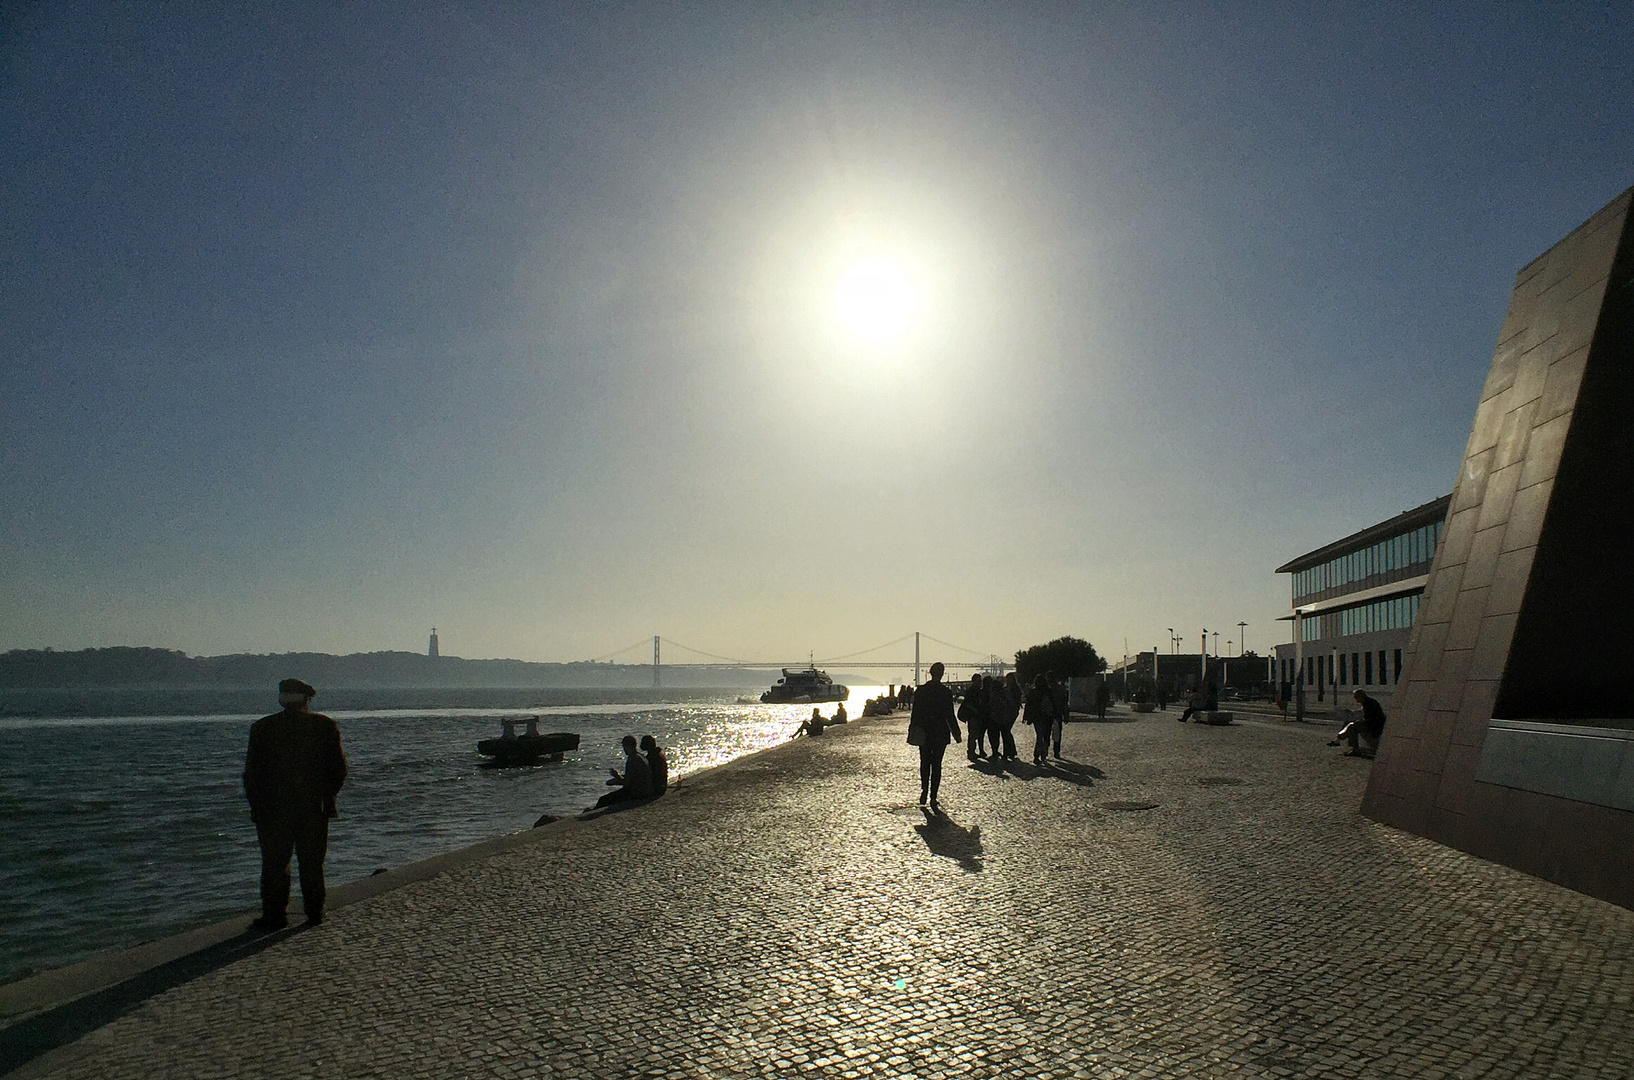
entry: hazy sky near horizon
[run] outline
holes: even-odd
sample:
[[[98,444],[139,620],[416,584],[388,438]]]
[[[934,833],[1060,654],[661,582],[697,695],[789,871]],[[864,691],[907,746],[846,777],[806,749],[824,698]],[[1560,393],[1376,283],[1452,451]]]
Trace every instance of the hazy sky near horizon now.
[[[1212,627],[1261,651],[1287,637],[1285,559],[1450,491],[1515,272],[1634,181],[1634,7],[1622,4],[90,5],[8,4],[0,48],[0,648],[150,644],[198,653],[422,649],[434,624],[447,654],[584,660],[655,635],[750,660],[847,654],[913,631],[999,654],[1070,632],[1112,657]],[[861,280],[876,323],[848,324],[835,295],[871,259],[889,272]]]

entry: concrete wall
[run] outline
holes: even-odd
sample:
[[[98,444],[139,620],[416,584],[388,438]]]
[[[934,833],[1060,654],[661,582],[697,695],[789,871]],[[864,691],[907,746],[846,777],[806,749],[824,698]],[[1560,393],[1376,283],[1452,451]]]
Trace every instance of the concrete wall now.
[[[1630,743],[1617,732],[1634,724],[1634,697],[1627,690],[1618,622],[1634,607],[1634,407],[1634,225],[1627,191],[1520,272],[1477,412],[1443,535],[1407,652],[1403,679],[1363,806],[1368,816],[1634,909],[1634,814],[1615,796]]]

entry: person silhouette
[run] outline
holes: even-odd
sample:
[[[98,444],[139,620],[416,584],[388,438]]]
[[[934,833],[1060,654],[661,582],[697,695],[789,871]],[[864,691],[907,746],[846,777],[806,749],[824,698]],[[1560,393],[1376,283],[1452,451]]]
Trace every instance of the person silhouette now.
[[[1345,725],[1328,745],[1338,746],[1348,742],[1350,748],[1345,756],[1372,757],[1376,755],[1386,722],[1386,717],[1379,702],[1360,688],[1353,690],[1353,698],[1363,711],[1362,717]]]
[[[1047,763],[1052,730],[1056,722],[1056,709],[1054,696],[1045,674],[1039,673],[1034,679],[1027,691],[1025,709],[1025,722],[1035,729],[1035,742],[1033,756],[1033,765]]]
[[[649,734],[642,737],[640,747],[649,766],[652,793],[654,797],[661,796],[668,790],[668,764],[666,752],[657,743],[655,737]]]
[[[943,759],[949,741],[962,741],[950,689],[941,681],[945,669],[941,662],[934,662],[929,669],[930,681],[920,686],[914,691],[908,731],[908,743],[919,748],[921,789],[920,804],[939,805],[939,792]]]
[[[287,908],[291,885],[290,868],[292,854],[298,860],[303,906],[309,925],[321,924],[325,915],[326,888],[323,869],[327,851],[329,821],[338,815],[337,798],[348,773],[338,725],[331,717],[309,710],[316,689],[303,681],[291,678],[278,683],[281,712],[263,717],[252,724],[242,780],[262,855],[260,887],[263,914],[252,925],[266,931],[288,926]]]
[[[798,738],[803,734],[814,737],[822,735],[825,724],[819,708],[814,708],[810,719],[802,722],[792,738]]]
[[[985,756],[983,742],[989,727],[985,708],[983,678],[978,672],[971,676],[969,687],[958,709],[958,719],[965,725],[967,759],[973,761]]]
[[[616,789],[598,798],[595,808],[600,808],[622,802],[648,798],[653,793],[651,771],[646,758],[639,752],[636,736],[626,734],[621,742],[625,757],[623,773],[615,769],[610,769],[610,778],[606,783]]]

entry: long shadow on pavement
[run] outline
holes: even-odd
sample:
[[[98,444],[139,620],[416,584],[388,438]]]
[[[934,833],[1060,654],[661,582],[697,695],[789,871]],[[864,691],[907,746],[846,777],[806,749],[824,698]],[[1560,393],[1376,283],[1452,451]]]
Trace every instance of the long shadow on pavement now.
[[[926,820],[915,828],[933,854],[955,860],[964,871],[978,873],[984,870],[982,859],[984,853],[979,826],[961,827],[939,808],[920,807]]]
[[[979,759],[968,764],[971,770],[1001,779],[1013,778],[1025,781],[1041,779],[1056,779],[1083,786],[1092,786],[1096,780],[1105,779],[1106,773],[1095,766],[1066,759],[1055,759],[1044,765],[1035,765],[1017,760],[994,761]]]
[[[270,933],[251,931],[177,958],[114,985],[43,1012],[0,1030],[0,1074],[11,1072],[39,1056],[70,1043],[124,1015],[152,997],[256,953],[306,927],[304,923],[293,929]]]

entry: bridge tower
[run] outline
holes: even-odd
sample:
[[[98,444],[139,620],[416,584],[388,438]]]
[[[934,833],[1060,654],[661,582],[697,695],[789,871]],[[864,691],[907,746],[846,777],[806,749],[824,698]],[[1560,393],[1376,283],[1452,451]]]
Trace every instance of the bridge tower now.
[[[655,635],[653,639],[653,686],[657,687],[661,686],[661,655],[660,646],[661,640],[660,636]]]
[[[921,680],[920,639],[920,632],[916,631],[914,636],[915,640],[914,683],[916,687],[920,685]]]

